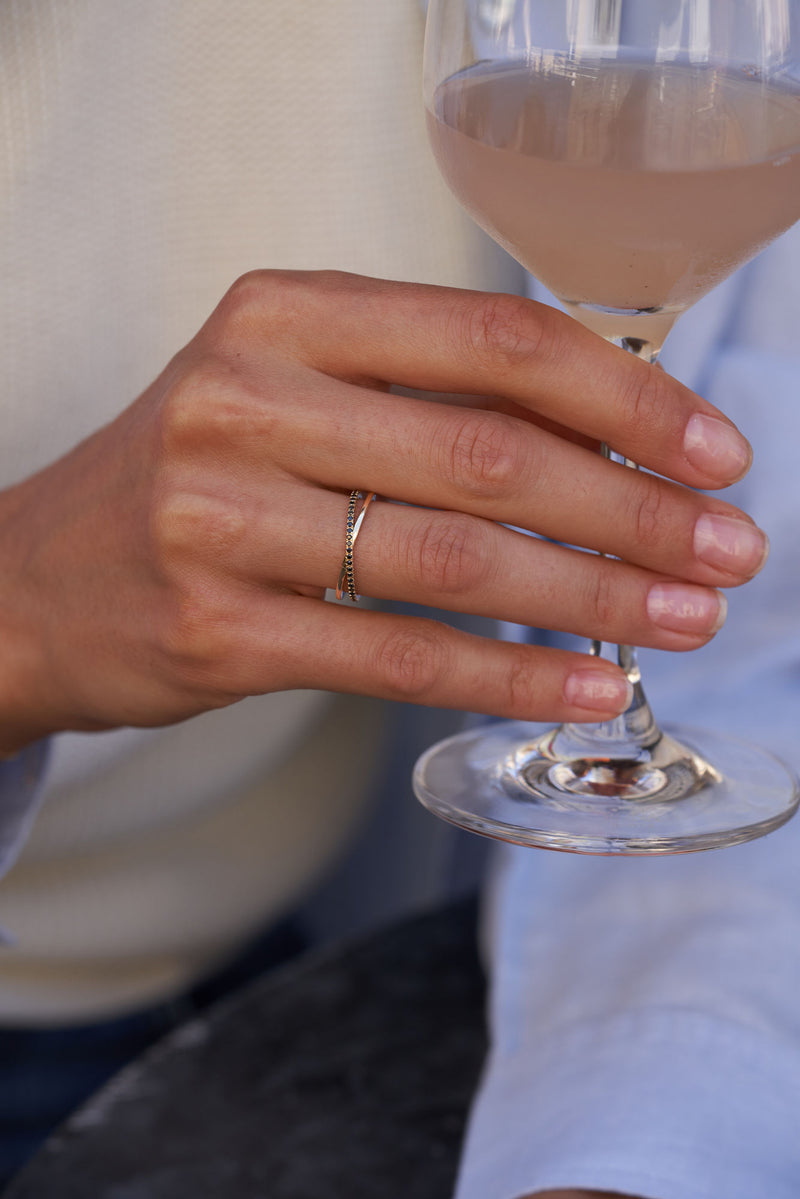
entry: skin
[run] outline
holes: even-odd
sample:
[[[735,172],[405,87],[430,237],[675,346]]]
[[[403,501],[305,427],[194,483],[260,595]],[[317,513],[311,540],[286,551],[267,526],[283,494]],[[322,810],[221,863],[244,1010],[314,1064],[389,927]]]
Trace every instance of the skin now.
[[[348,491],[355,485],[397,502],[372,504],[355,548],[357,583],[364,593],[671,650],[693,649],[708,640],[721,616],[716,588],[740,585],[762,565],[763,550],[712,562],[697,556],[695,533],[698,519],[723,515],[752,530],[750,519],[721,500],[689,489],[725,487],[748,468],[749,450],[742,440],[738,462],[721,462],[683,444],[687,423],[698,413],[733,428],[721,413],[671,378],[596,338],[563,315],[524,299],[326,274],[256,272],[238,280],[197,335],[138,400],[59,461],[0,496],[0,646],[0,751],[8,754],[54,730],[167,725],[251,694],[298,687],[325,688],[524,719],[593,720],[614,715],[626,706],[624,679],[616,665],[584,655],[471,637],[441,622],[322,602],[341,565]],[[664,582],[692,600],[683,614],[657,625],[647,611],[650,587]],[[625,470],[595,453],[600,439],[666,478]],[[506,524],[617,557],[604,560],[511,531]],[[418,394],[389,394],[391,384]]]
[[[636,1199],[636,1197],[626,1196],[619,1193],[613,1193],[604,1191],[566,1190],[558,1190],[544,1191],[521,1198],[522,1199]]]

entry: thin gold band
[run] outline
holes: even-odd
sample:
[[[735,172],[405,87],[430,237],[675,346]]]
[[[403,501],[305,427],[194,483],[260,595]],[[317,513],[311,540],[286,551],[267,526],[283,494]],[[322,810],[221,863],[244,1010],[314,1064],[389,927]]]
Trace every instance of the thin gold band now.
[[[360,598],[356,591],[353,558],[354,546],[368,507],[376,497],[376,493],[367,493],[356,489],[350,492],[346,522],[345,553],[337,584],[336,593],[337,600],[342,599],[346,591],[351,601],[356,604]],[[356,510],[359,499],[363,499],[363,503],[357,514]]]

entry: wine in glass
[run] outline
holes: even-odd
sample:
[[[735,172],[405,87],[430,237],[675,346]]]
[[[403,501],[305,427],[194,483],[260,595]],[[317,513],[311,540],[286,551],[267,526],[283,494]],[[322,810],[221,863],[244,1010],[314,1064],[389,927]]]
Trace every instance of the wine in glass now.
[[[560,299],[569,313],[587,327],[652,364],[677,316],[800,217],[800,0],[567,0],[430,0],[425,49],[425,100],[431,145],[449,187],[475,220]],[[620,645],[617,658],[635,688],[629,711],[605,724],[568,724],[551,730],[511,721],[460,734],[427,750],[415,767],[414,790],[427,807],[457,825],[503,840],[576,852],[644,854],[702,850],[745,841],[775,829],[793,814],[800,799],[796,777],[765,750],[715,733],[657,725],[644,694],[634,649]]]

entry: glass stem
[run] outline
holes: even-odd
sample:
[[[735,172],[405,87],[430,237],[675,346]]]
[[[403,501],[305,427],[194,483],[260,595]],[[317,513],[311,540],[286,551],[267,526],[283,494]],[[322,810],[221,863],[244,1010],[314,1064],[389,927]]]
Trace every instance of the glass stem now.
[[[633,699],[627,710],[614,720],[595,724],[564,724],[558,731],[553,749],[567,757],[586,752],[587,744],[603,744],[603,756],[625,758],[636,755],[636,751],[652,748],[663,737],[645,695],[635,647],[619,644],[616,648],[617,660],[633,687]],[[613,343],[653,366],[657,361],[659,349],[648,342],[633,338],[621,338]],[[603,456],[635,470],[639,469],[635,462],[615,452],[603,442],[601,449]],[[589,651],[595,656],[602,656],[604,643],[594,640]]]

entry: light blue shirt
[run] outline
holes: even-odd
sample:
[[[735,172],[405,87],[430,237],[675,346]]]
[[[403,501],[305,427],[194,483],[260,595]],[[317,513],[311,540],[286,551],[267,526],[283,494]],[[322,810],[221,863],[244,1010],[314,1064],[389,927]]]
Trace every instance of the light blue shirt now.
[[[654,1199],[795,1199],[800,1192],[800,1003],[800,819],[766,838],[725,851],[664,858],[589,858],[506,847],[496,858],[486,920],[491,982],[490,1016],[492,1047],[472,1116],[456,1199],[512,1199],[541,1189],[578,1187],[618,1191]],[[658,718],[720,729],[763,744],[800,769],[800,461],[800,230],[798,226],[684,317],[669,341],[663,364],[731,416],[754,444],[755,461],[748,478],[725,495],[751,513],[771,537],[771,558],[758,580],[730,594],[728,623],[709,646],[691,655],[641,654],[646,688]]]
[[[33,824],[41,796],[41,782],[49,753],[49,743],[44,741],[32,744],[9,760],[0,761],[0,876],[6,873],[16,861]],[[9,939],[0,927],[0,943]]]

